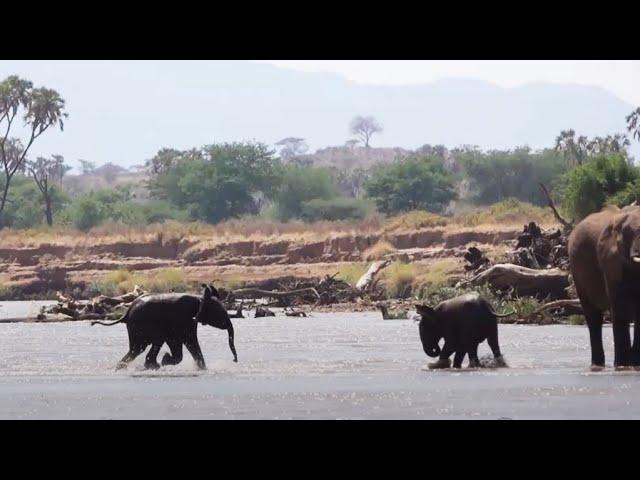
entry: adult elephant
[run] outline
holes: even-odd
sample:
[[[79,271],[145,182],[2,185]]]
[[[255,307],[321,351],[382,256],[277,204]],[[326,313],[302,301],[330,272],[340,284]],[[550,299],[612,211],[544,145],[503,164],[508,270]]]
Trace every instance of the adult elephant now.
[[[587,217],[574,228],[569,238],[569,247],[570,267],[578,295],[585,314],[590,335],[592,362],[592,369],[598,370],[604,367],[605,361],[602,337],[603,312],[609,309],[613,326],[614,346],[614,367],[619,368],[627,368],[631,366],[640,366],[640,329],[637,324],[640,319],[640,206],[633,205],[622,209],[611,207]],[[633,348],[631,344],[629,325],[631,321],[635,322]]]

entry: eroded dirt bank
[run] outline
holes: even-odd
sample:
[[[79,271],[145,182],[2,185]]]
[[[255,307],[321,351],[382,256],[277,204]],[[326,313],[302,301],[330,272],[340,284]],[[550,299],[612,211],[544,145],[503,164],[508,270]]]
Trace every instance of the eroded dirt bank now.
[[[475,245],[491,248],[511,242],[520,230],[514,226],[489,230],[432,228],[403,233],[335,236],[319,241],[295,241],[274,239],[257,241],[251,240],[225,243],[202,240],[153,241],[98,243],[78,246],[60,245],[49,243],[20,248],[0,248],[0,281],[5,290],[17,290],[26,295],[35,295],[54,290],[70,290],[98,280],[110,271],[121,269],[137,272],[151,272],[167,268],[179,268],[184,274],[187,281],[213,280],[234,281],[252,281],[288,275],[305,278],[334,273],[347,264],[366,261],[364,252],[381,240],[389,242],[396,250],[388,254],[387,258],[416,262],[428,262],[434,259],[462,256],[466,248]]]

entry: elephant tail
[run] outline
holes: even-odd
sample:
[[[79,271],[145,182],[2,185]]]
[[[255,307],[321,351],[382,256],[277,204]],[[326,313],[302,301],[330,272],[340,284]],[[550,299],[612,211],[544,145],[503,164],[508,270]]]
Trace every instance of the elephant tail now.
[[[119,323],[126,323],[129,313],[130,309],[128,309],[126,313],[120,318],[112,322],[107,322],[109,323],[98,321],[93,321],[91,322],[91,326],[95,325],[96,324],[107,326],[112,326]]]

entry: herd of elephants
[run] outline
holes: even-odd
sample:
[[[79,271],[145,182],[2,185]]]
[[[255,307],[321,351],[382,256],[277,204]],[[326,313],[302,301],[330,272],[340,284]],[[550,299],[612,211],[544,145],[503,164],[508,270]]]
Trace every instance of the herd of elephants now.
[[[640,366],[640,330],[637,319],[640,314],[640,206],[634,204],[623,208],[610,207],[589,216],[576,225],[569,238],[570,267],[577,293],[584,311],[590,335],[592,369],[597,370],[606,366],[602,336],[603,312],[609,310],[611,318],[615,348],[614,365],[617,370]],[[143,296],[134,301],[122,318],[110,323],[92,322],[104,325],[126,324],[129,338],[129,350],[116,367],[124,368],[151,345],[145,361],[145,368],[159,368],[157,357],[162,345],[166,342],[170,350],[161,360],[162,366],[180,363],[184,344],[201,370],[206,367],[197,336],[198,322],[228,331],[229,347],[237,363],[233,326],[214,285],[203,285],[202,297],[186,294],[152,294]],[[469,356],[469,367],[479,367],[477,346],[486,340],[499,366],[504,364],[498,341],[498,316],[488,302],[476,293],[456,297],[440,303],[435,308],[417,304],[416,309],[421,318],[419,322],[419,335],[425,354],[438,358],[429,368],[447,368],[451,366],[450,357],[454,354],[453,367],[460,368],[465,357]],[[630,334],[630,322],[634,322],[634,337],[632,345]]]

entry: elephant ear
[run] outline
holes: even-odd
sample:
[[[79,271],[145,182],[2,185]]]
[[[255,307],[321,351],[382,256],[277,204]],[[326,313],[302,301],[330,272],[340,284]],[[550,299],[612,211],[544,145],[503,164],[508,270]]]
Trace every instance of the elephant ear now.
[[[418,314],[426,318],[431,318],[429,319],[435,318],[435,311],[430,307],[426,305],[416,304],[415,307]]]
[[[210,289],[206,284],[202,284],[203,289],[204,289],[203,293],[203,297],[204,301],[208,301],[211,300],[212,296],[212,293]]]
[[[211,292],[213,297],[220,299],[220,296],[218,290],[213,286],[215,285],[211,284],[210,287]]]
[[[613,217],[612,224],[612,232],[616,248],[617,246],[617,255],[625,255],[626,249],[625,249],[623,233],[624,226],[628,218],[628,213],[621,213]]]

